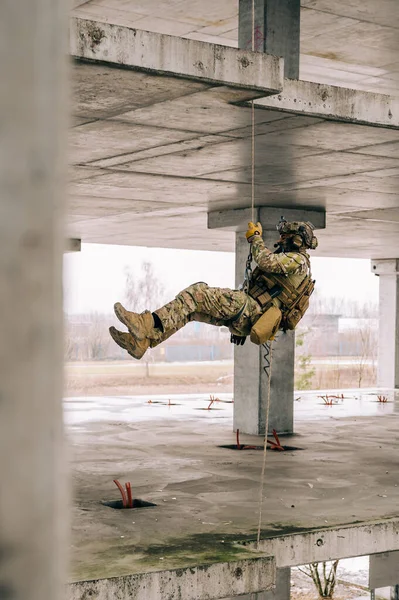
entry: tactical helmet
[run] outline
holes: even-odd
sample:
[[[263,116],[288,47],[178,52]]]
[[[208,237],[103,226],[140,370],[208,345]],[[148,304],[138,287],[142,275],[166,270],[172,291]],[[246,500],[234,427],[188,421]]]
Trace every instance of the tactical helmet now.
[[[315,249],[318,245],[317,237],[313,234],[314,228],[312,222],[288,222],[282,217],[277,226],[278,233],[289,235],[292,243],[295,247],[299,248],[303,246],[309,249]]]

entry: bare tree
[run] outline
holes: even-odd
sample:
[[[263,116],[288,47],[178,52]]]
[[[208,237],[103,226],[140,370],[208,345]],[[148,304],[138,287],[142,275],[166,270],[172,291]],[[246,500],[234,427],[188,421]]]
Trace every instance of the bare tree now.
[[[161,306],[165,299],[165,287],[157,275],[152,263],[148,261],[144,261],[141,266],[141,272],[138,277],[129,267],[125,268],[126,281],[125,286],[125,298],[128,309],[137,312],[142,312],[144,309],[155,310]]]
[[[128,267],[125,268],[126,281],[125,286],[125,295],[126,307],[130,310],[136,312],[141,312],[146,309],[153,311],[164,304],[166,294],[164,285],[155,272],[154,265],[148,261],[144,261],[141,265],[141,272],[138,276]],[[151,360],[151,354],[147,352],[145,355],[144,360],[146,367],[146,376],[149,377],[149,364]]]
[[[320,563],[312,563],[303,567],[298,567],[299,571],[300,571],[312,579],[314,583],[320,598],[333,598],[335,588],[337,581],[336,576],[339,560],[329,562],[325,561]]]
[[[110,344],[110,340],[106,326],[107,318],[106,316],[97,312],[94,312],[89,315],[88,325],[85,343],[86,347],[86,355],[89,360],[98,360],[107,356],[108,348]]]
[[[360,350],[358,366],[358,387],[361,388],[363,379],[367,364],[371,359],[372,363],[372,374],[374,378],[377,342],[374,330],[373,329],[369,318],[359,329],[358,332],[360,343]]]
[[[66,321],[64,331],[64,361],[72,361],[75,357],[75,341],[72,330],[70,324]]]

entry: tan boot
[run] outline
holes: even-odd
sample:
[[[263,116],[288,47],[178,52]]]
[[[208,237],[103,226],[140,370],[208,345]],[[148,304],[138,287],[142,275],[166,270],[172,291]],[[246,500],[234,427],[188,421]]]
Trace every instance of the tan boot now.
[[[153,332],[154,322],[151,312],[145,310],[142,314],[128,311],[123,307],[121,303],[117,302],[114,306],[114,312],[117,317],[129,330],[132,335],[138,340],[143,340],[149,336]]]
[[[127,351],[129,355],[136,359],[140,360],[150,346],[150,340],[146,339],[142,340],[138,340],[134,338],[134,336],[129,333],[119,331],[115,327],[111,326],[109,329],[109,333],[116,344]]]

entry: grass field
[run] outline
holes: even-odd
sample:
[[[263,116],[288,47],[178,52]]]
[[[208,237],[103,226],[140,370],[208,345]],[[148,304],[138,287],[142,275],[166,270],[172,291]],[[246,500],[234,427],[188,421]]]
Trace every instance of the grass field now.
[[[147,393],[177,393],[200,392],[212,394],[218,392],[233,392],[233,361],[220,361],[196,363],[165,363],[147,364],[135,361],[95,361],[69,363],[65,364],[65,396],[136,395]],[[311,380],[311,389],[359,388],[359,365],[346,361],[334,363],[329,359],[324,362],[320,361],[310,366],[316,370]],[[360,379],[360,387],[371,387],[375,385],[375,369],[370,365],[363,365]]]
[[[135,395],[145,393],[165,393],[206,392],[212,393],[217,391],[224,392],[232,391],[233,383],[233,361],[194,363],[168,363],[146,364],[130,361],[112,362],[114,361],[104,362],[88,362],[66,363],[65,368],[65,396],[98,395]]]

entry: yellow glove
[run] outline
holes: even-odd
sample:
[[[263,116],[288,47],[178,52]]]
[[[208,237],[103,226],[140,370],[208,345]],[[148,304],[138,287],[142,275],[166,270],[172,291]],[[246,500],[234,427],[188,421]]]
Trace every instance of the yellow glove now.
[[[263,231],[261,223],[259,221],[255,226],[255,223],[249,221],[248,225],[248,229],[246,233],[246,237],[249,242],[253,240],[251,238],[255,235],[259,235],[261,236]]]

